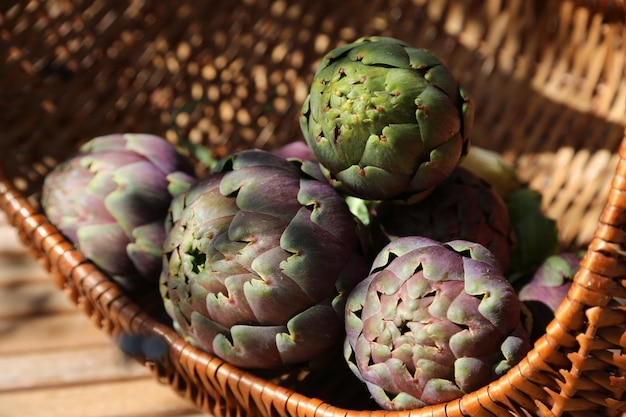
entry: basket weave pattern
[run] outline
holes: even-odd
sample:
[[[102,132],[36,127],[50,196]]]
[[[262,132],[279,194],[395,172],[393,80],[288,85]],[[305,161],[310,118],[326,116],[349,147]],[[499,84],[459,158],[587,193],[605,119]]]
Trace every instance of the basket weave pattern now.
[[[614,416],[626,411],[626,308],[616,301],[626,297],[626,40],[625,10],[621,1],[423,0],[312,2],[301,0],[179,1],[174,4],[152,0],[35,0],[0,6],[0,124],[0,205],[33,253],[51,273],[57,284],[101,329],[117,339],[134,332],[162,343],[168,354],[154,357],[138,351],[137,356],[159,379],[204,410],[219,416],[259,415],[316,416],[388,414],[409,416]],[[191,144],[207,145],[215,157],[250,147],[273,148],[301,137],[297,117],[318,60],[330,48],[364,35],[390,35],[435,51],[477,101],[473,144],[500,152],[516,166],[520,178],[542,194],[545,213],[558,221],[562,249],[587,248],[574,284],[546,332],[523,361],[500,380],[453,402],[408,412],[376,412],[360,388],[344,389],[347,376],[336,370],[291,377],[269,379],[240,370],[190,346],[171,329],[136,306],[46,220],[37,203],[43,177],[55,164],[69,156],[82,142],[101,134],[136,131],[162,135],[175,143],[186,137]]]

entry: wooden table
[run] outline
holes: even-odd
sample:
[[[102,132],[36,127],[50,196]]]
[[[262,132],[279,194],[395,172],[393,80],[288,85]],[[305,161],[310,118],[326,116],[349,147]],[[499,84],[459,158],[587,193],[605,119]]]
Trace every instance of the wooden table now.
[[[0,417],[109,417],[195,417],[206,416],[176,394],[168,387],[157,382],[144,367],[124,355],[106,334],[101,332],[53,284],[46,272],[28,253],[17,237],[16,231],[5,222],[4,213],[0,212]]]

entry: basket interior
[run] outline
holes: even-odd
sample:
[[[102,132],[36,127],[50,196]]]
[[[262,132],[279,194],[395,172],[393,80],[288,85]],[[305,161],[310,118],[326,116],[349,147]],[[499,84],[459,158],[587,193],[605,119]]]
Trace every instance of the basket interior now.
[[[614,154],[622,135],[626,98],[624,83],[624,50],[619,25],[606,23],[600,15],[569,2],[479,1],[371,1],[364,8],[351,1],[336,3],[293,1],[247,0],[228,2],[182,0],[174,5],[149,0],[105,1],[23,1],[1,11],[3,43],[0,52],[4,60],[0,82],[3,134],[0,144],[2,167],[26,195],[36,194],[46,171],[73,151],[80,142],[102,134],[127,131],[161,134],[176,143],[182,137],[194,144],[208,145],[216,158],[234,150],[253,147],[272,148],[301,137],[297,119],[317,62],[330,48],[366,35],[396,36],[415,46],[429,48],[439,55],[476,100],[476,120],[471,143],[504,153],[506,159],[517,163],[520,177],[542,193],[547,214],[560,221],[562,245],[583,247],[591,237],[616,161]]]

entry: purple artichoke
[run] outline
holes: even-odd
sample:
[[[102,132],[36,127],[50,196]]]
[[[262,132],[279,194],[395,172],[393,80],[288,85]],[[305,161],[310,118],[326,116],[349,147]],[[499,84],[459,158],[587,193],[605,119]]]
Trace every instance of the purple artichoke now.
[[[199,181],[173,201],[168,225],[161,288],[166,310],[173,320],[174,328],[191,343],[239,367],[276,370],[292,365],[319,362],[336,351],[344,337],[343,315],[346,294],[368,274],[356,223],[343,198],[326,182],[316,162],[295,159],[287,160],[278,155],[260,150],[248,150],[231,155],[219,162],[211,175]]]
[[[509,266],[513,245],[508,211],[505,202],[490,186],[468,170],[459,167],[425,199],[415,204],[400,204],[384,201],[375,206],[371,218],[378,225],[373,229],[374,233],[382,233],[382,240],[385,244],[400,237],[409,236],[424,236],[442,242],[461,239],[478,243],[484,246],[494,254],[502,271],[506,272]]]
[[[95,138],[83,145],[75,156],[61,163],[46,176],[43,186],[41,204],[49,220],[92,261],[128,291],[152,288],[157,292],[162,260],[162,245],[165,235],[164,223],[172,198],[186,188],[194,179],[191,163],[163,138],[146,134],[114,134]]]
[[[540,335],[544,334],[547,326],[554,317],[557,309],[567,294],[573,282],[574,277],[580,267],[582,255],[572,252],[566,252],[550,256],[539,267],[529,281],[522,284],[518,292],[520,300],[524,303],[533,316],[533,326],[532,339],[536,340]]]
[[[373,397],[381,407],[391,410],[410,409],[449,401],[481,387],[502,375],[526,355],[530,347],[528,332],[522,319],[522,305],[513,288],[497,269],[494,256],[480,244],[458,240],[443,244],[424,237],[403,237],[392,242],[383,249],[375,259],[369,277],[356,286],[349,296],[346,305],[346,340],[344,346],[344,356],[350,368],[365,384]]]
[[[304,160],[317,161],[315,155],[310,147],[303,141],[294,141],[282,146],[274,151],[274,153],[286,159],[294,158]]]

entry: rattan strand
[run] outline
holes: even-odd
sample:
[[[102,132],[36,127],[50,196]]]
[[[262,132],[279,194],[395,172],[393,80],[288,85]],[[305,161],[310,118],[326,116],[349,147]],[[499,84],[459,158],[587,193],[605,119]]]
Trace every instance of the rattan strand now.
[[[182,0],[173,7],[154,0],[29,1],[0,6],[0,57],[0,120],[4,128],[0,146],[0,204],[22,239],[72,301],[114,340],[133,332],[161,341],[169,354],[160,358],[137,357],[157,378],[206,411],[220,417],[248,415],[323,416],[509,416],[613,416],[625,411],[626,310],[615,298],[626,298],[626,149],[626,43],[623,6],[619,0],[526,2],[522,1],[376,0],[367,3],[252,0],[232,2]],[[515,164],[520,177],[543,195],[544,210],[558,221],[563,249],[588,248],[575,283],[544,335],[525,359],[504,377],[456,401],[409,412],[378,412],[361,389],[341,390],[348,375],[310,373],[304,380],[267,379],[242,371],[186,344],[171,328],[139,309],[40,214],[36,201],[43,176],[89,137],[117,131],[145,131],[163,135],[176,144],[183,137],[209,147],[216,156],[248,147],[275,147],[299,137],[297,115],[317,60],[330,47],[366,34],[391,35],[436,51],[473,95],[478,109],[472,142],[498,151]]]

